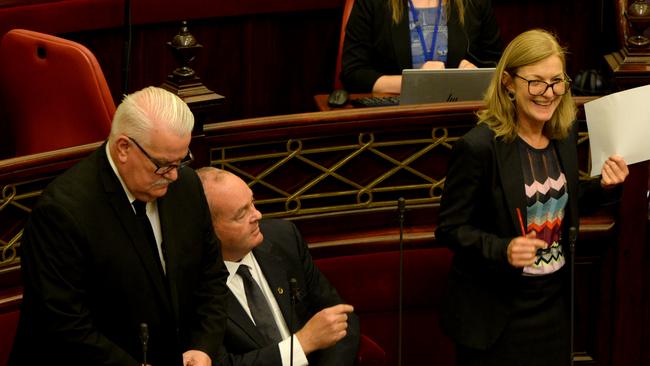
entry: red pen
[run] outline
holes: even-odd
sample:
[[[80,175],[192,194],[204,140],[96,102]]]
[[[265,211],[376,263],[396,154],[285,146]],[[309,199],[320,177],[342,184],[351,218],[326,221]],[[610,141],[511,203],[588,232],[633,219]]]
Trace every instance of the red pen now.
[[[516,210],[519,221],[522,234],[522,236],[526,237],[526,232],[521,212],[519,208],[516,208]]]

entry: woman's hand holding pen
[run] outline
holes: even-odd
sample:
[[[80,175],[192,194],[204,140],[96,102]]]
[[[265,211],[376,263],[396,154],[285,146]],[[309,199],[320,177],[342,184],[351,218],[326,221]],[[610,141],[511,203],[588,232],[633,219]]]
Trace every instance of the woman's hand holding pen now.
[[[533,264],[536,259],[538,249],[542,249],[546,248],[547,244],[544,240],[536,239],[536,232],[532,231],[527,234],[523,220],[523,217],[520,209],[516,207],[516,212],[519,222],[522,235],[523,236],[512,239],[508,246],[507,250],[508,260],[511,265],[517,268],[521,268]]]
[[[508,262],[513,266],[517,268],[522,268],[534,264],[537,254],[538,249],[543,249],[547,247],[547,243],[540,239],[536,239],[536,232],[531,232],[524,236],[517,237],[512,239],[508,246],[507,251]]]

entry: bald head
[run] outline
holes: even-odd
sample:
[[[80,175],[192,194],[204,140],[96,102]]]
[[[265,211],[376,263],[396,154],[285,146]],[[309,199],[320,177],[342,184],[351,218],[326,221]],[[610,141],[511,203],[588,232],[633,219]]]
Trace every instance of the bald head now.
[[[259,229],[260,212],[254,207],[253,193],[243,180],[229,172],[211,167],[207,167],[196,170],[202,182],[210,210],[214,229],[222,244],[222,251],[224,260],[237,262],[263,241],[263,236]]]
[[[221,184],[223,184],[223,180],[227,177],[233,179],[240,179],[232,173],[224,170],[213,167],[203,167],[196,170],[196,172],[199,177],[206,192],[206,197],[208,190],[218,189]]]

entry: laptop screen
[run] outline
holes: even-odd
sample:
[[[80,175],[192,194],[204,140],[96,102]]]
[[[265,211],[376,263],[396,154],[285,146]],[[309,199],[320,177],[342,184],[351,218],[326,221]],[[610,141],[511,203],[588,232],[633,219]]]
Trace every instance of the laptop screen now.
[[[482,100],[494,73],[495,68],[472,68],[470,69],[404,69],[402,73],[402,80],[400,98],[400,105],[461,101],[478,101]]]

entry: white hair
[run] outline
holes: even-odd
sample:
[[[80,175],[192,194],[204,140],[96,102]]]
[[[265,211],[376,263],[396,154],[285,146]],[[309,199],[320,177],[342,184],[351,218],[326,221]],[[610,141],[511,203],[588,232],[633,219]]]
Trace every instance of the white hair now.
[[[186,136],[191,133],[194,125],[194,116],[185,102],[176,95],[164,89],[157,87],[148,87],[126,96],[118,107],[113,118],[109,141],[113,141],[119,134],[124,134],[147,146],[150,141],[150,132],[157,123],[179,136]]]

